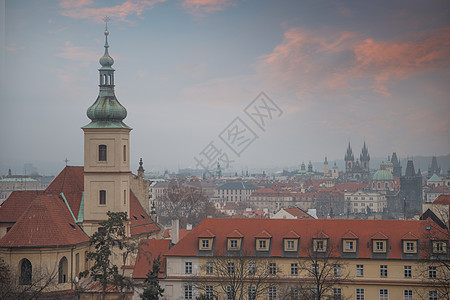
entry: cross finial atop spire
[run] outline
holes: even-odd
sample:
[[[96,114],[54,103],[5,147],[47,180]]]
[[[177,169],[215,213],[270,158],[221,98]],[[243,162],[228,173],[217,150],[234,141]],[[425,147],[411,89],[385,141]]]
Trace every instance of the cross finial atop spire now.
[[[105,23],[105,30],[107,30],[107,25],[109,20],[110,20],[109,16],[105,16],[103,19],[103,20]]]

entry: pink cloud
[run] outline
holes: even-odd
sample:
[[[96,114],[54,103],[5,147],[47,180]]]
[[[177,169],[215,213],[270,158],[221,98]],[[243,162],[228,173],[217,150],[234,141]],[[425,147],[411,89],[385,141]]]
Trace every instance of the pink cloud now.
[[[166,1],[168,0],[128,0],[120,4],[114,6],[97,8],[89,7],[93,4],[92,0],[64,0],[60,2],[60,6],[62,9],[59,13],[64,16],[70,17],[76,19],[91,19],[99,23],[102,22],[102,17],[107,16],[111,17],[112,19],[124,22],[129,22],[126,18],[130,15],[135,15],[140,16],[144,11],[152,8],[155,4]]]
[[[206,13],[210,13],[223,10],[230,6],[234,5],[231,0],[183,0],[182,7],[190,13],[197,16],[202,16]]]
[[[94,61],[100,57],[98,51],[95,51],[90,48],[87,47],[75,46],[69,41],[68,40],[57,55],[59,57],[72,60],[80,61],[84,63],[88,64]]]
[[[291,28],[286,31],[282,43],[275,47],[271,53],[260,58],[257,68],[271,81],[276,81],[281,88],[301,89],[305,93],[312,93],[328,91],[347,91],[367,88],[382,95],[389,96],[389,85],[413,75],[442,69],[450,64],[450,26],[436,30],[428,31],[407,40],[403,39],[382,41],[369,38],[362,38],[360,34],[349,32],[338,32],[333,29],[325,29],[313,31],[300,28]]]

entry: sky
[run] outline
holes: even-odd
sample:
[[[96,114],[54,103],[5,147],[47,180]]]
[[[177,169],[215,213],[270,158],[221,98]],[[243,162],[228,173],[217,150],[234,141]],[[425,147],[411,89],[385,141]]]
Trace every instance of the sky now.
[[[2,33],[0,124],[0,174],[12,167],[14,173],[22,173],[23,163],[33,163],[43,174],[57,174],[64,166],[66,157],[69,165],[83,165],[83,134],[81,127],[89,123],[85,112],[98,96],[98,61],[104,51],[104,16],[109,16],[109,53],[114,59],[116,96],[129,113],[124,122],[131,127],[131,169],[137,169],[139,158],[143,158],[145,171],[174,170],[181,168],[210,167],[219,162],[230,171],[258,168],[294,168],[307,161],[342,160],[349,142],[357,158],[365,141],[371,157],[386,157],[395,151],[400,158],[422,155],[448,155],[450,147],[450,3],[446,0],[362,1],[302,0],[38,0],[31,1],[0,0]]]

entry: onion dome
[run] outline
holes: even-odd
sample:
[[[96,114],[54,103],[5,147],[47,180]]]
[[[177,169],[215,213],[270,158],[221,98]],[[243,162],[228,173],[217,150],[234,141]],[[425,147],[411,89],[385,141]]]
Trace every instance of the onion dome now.
[[[112,66],[114,62],[113,58],[109,55],[108,48],[108,37],[109,33],[107,25],[104,32],[105,38],[105,50],[104,54],[99,61],[102,67],[99,70],[100,80],[99,85],[100,89],[99,94],[95,102],[87,109],[87,115],[92,122],[82,128],[121,128],[132,129],[122,122],[127,116],[126,108],[120,104],[115,95],[114,90],[114,70]]]

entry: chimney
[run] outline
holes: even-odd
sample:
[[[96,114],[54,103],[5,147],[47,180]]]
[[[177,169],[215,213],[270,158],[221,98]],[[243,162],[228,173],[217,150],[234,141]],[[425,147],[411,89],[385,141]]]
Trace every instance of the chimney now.
[[[177,220],[172,220],[172,227],[171,231],[172,243],[174,244],[178,243],[179,239],[179,219],[175,219]]]

